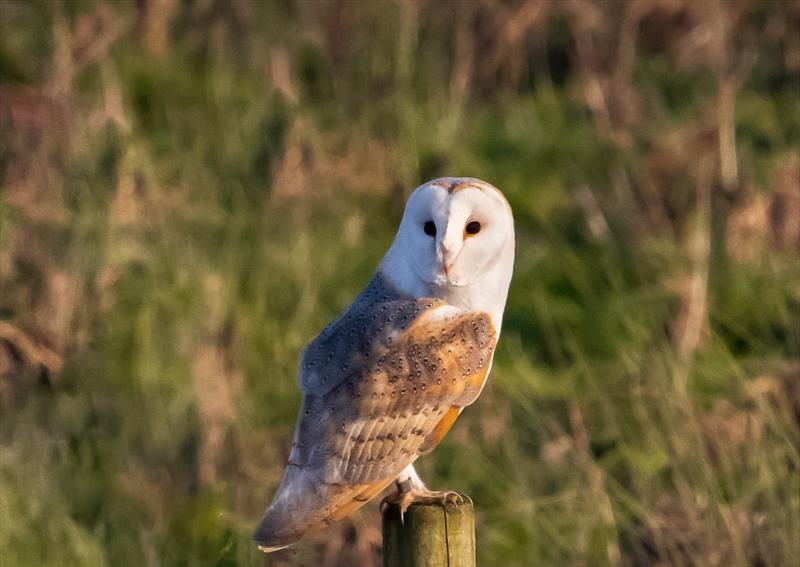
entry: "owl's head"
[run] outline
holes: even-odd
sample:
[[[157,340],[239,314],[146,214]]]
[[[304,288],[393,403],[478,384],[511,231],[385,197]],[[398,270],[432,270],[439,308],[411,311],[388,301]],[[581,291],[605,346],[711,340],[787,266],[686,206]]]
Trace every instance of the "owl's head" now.
[[[430,287],[451,288],[466,287],[486,278],[505,283],[506,288],[510,279],[514,253],[514,225],[510,206],[500,191],[486,182],[472,178],[440,178],[421,185],[410,196],[390,255],[395,273],[402,269],[395,264],[402,261],[419,280]],[[407,280],[402,273],[394,277]]]

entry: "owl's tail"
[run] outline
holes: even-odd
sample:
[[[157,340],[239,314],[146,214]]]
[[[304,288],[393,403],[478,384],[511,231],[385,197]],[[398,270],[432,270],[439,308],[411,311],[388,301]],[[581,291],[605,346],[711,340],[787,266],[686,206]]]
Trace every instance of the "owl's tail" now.
[[[290,464],[285,473],[279,488],[258,527],[253,538],[259,549],[267,553],[273,552],[288,547],[297,542],[314,523],[314,511],[319,508],[317,503],[319,499],[312,485],[308,480],[308,473],[302,469]]]
[[[325,483],[315,471],[291,465],[287,469],[275,496],[258,527],[253,538],[260,550],[269,553],[291,546],[298,541],[306,534],[347,516],[362,506],[377,495],[392,482],[393,478],[366,484]]]

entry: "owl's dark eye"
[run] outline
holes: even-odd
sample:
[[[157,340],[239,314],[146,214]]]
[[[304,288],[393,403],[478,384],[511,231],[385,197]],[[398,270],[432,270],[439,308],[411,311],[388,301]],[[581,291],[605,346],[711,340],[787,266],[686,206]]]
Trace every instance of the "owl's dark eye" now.
[[[466,234],[470,235],[474,235],[481,231],[481,224],[477,221],[471,221],[466,225],[465,230]]]
[[[436,226],[434,222],[429,220],[424,223],[423,229],[426,235],[428,235],[432,237],[436,235]]]

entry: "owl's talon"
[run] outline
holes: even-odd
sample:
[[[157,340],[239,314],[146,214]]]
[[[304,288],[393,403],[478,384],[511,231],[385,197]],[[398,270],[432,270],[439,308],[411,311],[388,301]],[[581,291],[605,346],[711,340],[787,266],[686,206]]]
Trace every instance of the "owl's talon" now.
[[[380,509],[382,514],[391,504],[398,504],[400,509],[401,524],[403,522],[405,513],[410,506],[414,503],[439,505],[451,512],[455,510],[461,505],[468,501],[472,504],[472,500],[454,491],[431,491],[425,488],[412,487],[406,490],[399,490],[385,497],[381,502]]]

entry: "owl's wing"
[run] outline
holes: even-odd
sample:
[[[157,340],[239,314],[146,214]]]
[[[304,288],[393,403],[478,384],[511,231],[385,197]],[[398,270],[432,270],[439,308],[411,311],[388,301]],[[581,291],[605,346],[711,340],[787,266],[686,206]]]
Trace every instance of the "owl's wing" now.
[[[267,550],[293,544],[305,531],[346,516],[379,493],[419,456],[433,449],[450,429],[462,408],[476,400],[488,375],[496,342],[496,332],[488,314],[463,310],[433,299],[400,299],[388,297],[362,309],[352,309],[324,331],[303,356],[299,380],[305,394],[284,479],[255,537]]]
[[[381,346],[390,348],[399,335],[405,332],[424,312],[436,307],[445,306],[443,301],[431,298],[418,298],[402,297],[381,278],[376,276],[345,312],[326,327],[307,347],[302,354],[298,375],[298,381],[301,391],[307,395],[321,396],[327,393],[353,375],[363,374],[366,367]]]

